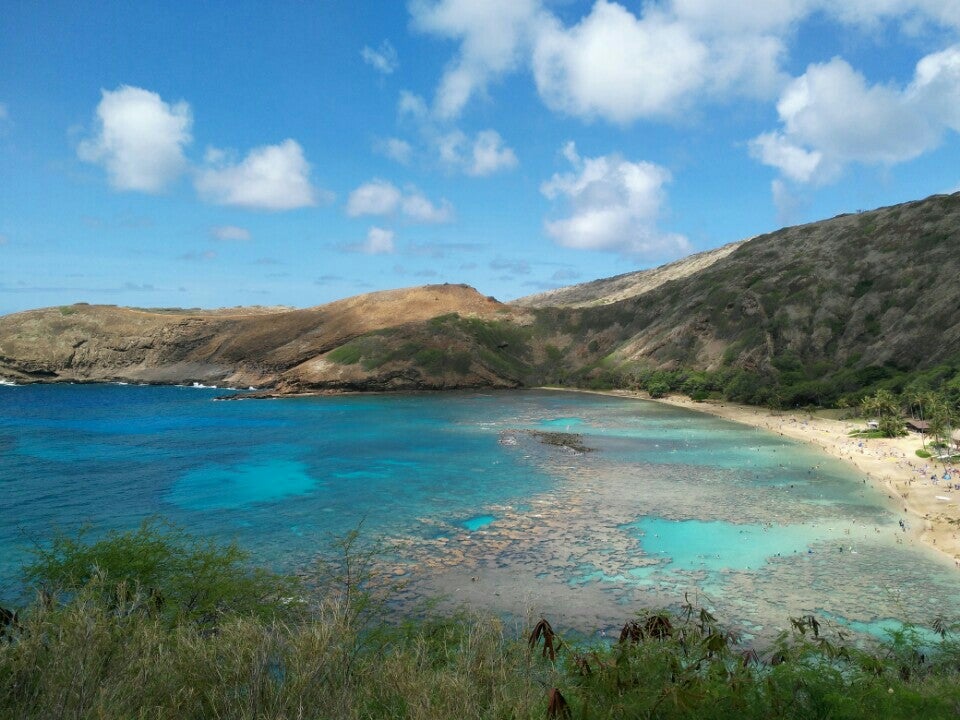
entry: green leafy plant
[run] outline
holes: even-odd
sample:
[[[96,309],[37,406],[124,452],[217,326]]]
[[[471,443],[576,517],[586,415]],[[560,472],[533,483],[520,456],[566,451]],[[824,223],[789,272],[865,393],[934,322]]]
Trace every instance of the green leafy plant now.
[[[92,538],[88,527],[74,535],[58,534],[47,544],[39,545],[32,550],[34,559],[22,569],[25,583],[48,596],[69,599],[89,587],[95,587],[109,601],[119,605],[136,598],[171,621],[189,620],[210,622],[226,612],[253,615],[266,618],[289,614],[299,591],[295,580],[248,566],[249,554],[234,543],[223,545],[193,536],[177,526],[155,519],[147,519],[134,531],[110,531],[98,539]]]

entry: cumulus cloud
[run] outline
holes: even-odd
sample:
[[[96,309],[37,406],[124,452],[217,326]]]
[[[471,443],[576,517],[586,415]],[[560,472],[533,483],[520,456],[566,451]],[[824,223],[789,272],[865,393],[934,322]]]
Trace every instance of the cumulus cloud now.
[[[533,56],[534,77],[541,96],[548,107],[574,115],[590,118],[598,116],[624,124],[639,117],[673,114],[680,108],[684,99],[704,83],[708,49],[683,25],[658,12],[650,11],[640,19],[619,4],[598,0],[590,14],[574,27],[567,29],[557,20],[552,20],[537,38]]]
[[[666,169],[648,162],[631,162],[616,155],[610,155],[582,159],[571,141],[564,148],[564,155],[573,166],[574,171],[555,175],[541,186],[541,192],[549,199],[559,201],[569,211],[566,217],[545,222],[546,232],[562,246],[580,249],[613,251],[653,259],[676,257],[691,251],[688,239],[681,235],[661,232],[656,226],[665,200],[664,186],[672,178]]]
[[[468,174],[476,176],[486,176],[504,169],[514,168],[518,163],[515,153],[511,148],[504,146],[501,136],[495,130],[486,130],[478,133],[473,143],[471,161],[467,169]]]
[[[227,225],[225,226],[217,226],[210,229],[210,234],[214,239],[222,241],[249,241],[251,238],[251,233],[247,229],[237,226]]]
[[[796,145],[781,133],[777,132],[763,133],[751,141],[750,148],[752,155],[763,163],[780,169],[787,178],[799,182],[809,182],[824,165],[822,152],[816,151],[810,151]]]
[[[157,193],[179,176],[188,166],[183,150],[191,141],[191,109],[185,101],[168,104],[156,93],[140,88],[124,85],[113,91],[102,90],[102,98],[96,109],[96,135],[80,142],[76,151],[81,160],[103,166],[113,187],[120,190],[133,190],[151,193]]]
[[[401,210],[403,215],[414,221],[424,223],[443,223],[450,222],[453,218],[453,206],[446,200],[441,200],[440,204],[435,204],[423,195],[414,190],[403,197],[401,204]]]
[[[473,97],[486,94],[492,82],[512,72],[530,72],[544,103],[551,109],[588,120],[601,119],[624,125],[639,119],[674,117],[700,102],[727,102],[740,97],[772,99],[790,79],[783,70],[788,44],[801,22],[815,16],[872,33],[885,24],[904,33],[918,33],[929,27],[960,29],[960,3],[935,0],[765,0],[759,3],[732,3],[727,0],[665,0],[645,3],[596,0],[582,16],[570,19],[571,12],[555,12],[545,0],[415,0],[410,7],[414,28],[459,44],[438,83],[431,110],[422,102],[415,110],[447,121],[458,117]]]
[[[395,251],[394,240],[395,235],[392,230],[375,227],[371,227],[368,232],[366,241],[359,247],[360,251],[366,254],[390,254]]]
[[[939,52],[928,55],[920,60],[916,67],[915,78],[908,92],[914,99],[948,128],[960,132],[960,43]]]
[[[441,118],[448,119],[457,118],[474,94],[485,92],[490,81],[518,66],[523,57],[522,52],[531,22],[540,11],[540,0],[437,0],[414,0],[410,5],[414,29],[460,41],[459,51],[443,73],[434,100],[434,112]]]
[[[501,136],[494,130],[488,129],[478,132],[472,139],[458,129],[438,136],[434,141],[441,162],[474,177],[488,176],[497,172],[514,168],[519,164],[513,149],[505,145]]]
[[[828,0],[811,1],[807,0],[806,5],[817,9],[821,8],[844,22],[875,28],[884,21],[897,20],[906,32],[921,32],[929,25],[960,28],[960,5],[954,2],[945,2],[941,0],[846,0],[842,3],[832,3]]]
[[[869,85],[865,77],[840,58],[809,66],[804,74],[791,82],[784,90],[777,105],[782,128],[759,135],[750,143],[751,154],[764,164],[777,168],[784,177],[795,182],[821,184],[835,180],[846,165],[853,163],[890,166],[913,159],[939,145],[947,131],[960,129],[960,44],[924,58],[917,65],[913,81],[904,88],[886,84]]]
[[[346,209],[348,216],[355,217],[366,215],[384,215],[393,213],[399,205],[402,197],[400,190],[390,182],[376,179],[357,188],[349,195]]]
[[[221,152],[207,153],[208,165],[197,172],[195,179],[195,187],[202,198],[217,204],[240,206],[253,209],[286,210],[316,205],[321,194],[313,187],[309,179],[310,167],[304,156],[302,148],[295,140],[287,139],[277,145],[270,145],[252,149],[243,160],[235,164],[226,163]]]
[[[414,28],[459,42],[459,49],[439,81],[432,109],[435,116],[447,120],[457,118],[474,95],[485,93],[491,81],[516,70],[531,71],[542,99],[549,108],[584,118],[598,117],[622,124],[641,117],[673,115],[704,86],[714,67],[727,74],[749,70],[742,78],[758,80],[754,84],[769,85],[773,71],[759,71],[759,62],[779,58],[782,46],[769,42],[736,43],[729,43],[713,56],[709,47],[669,9],[651,3],[641,15],[635,15],[619,3],[598,0],[586,16],[569,26],[537,0],[490,0],[481,4],[467,0],[422,1],[411,4]],[[753,63],[745,62],[752,53]]]
[[[452,205],[445,199],[436,204],[431,201],[417,189],[411,186],[404,193],[391,182],[379,179],[375,179],[362,185],[353,191],[348,198],[346,210],[349,217],[357,217],[367,215],[393,215],[399,213],[413,222],[426,223],[442,223],[452,221],[454,213]]]
[[[384,40],[376,50],[366,45],[361,51],[361,56],[365,62],[375,69],[379,73],[386,75],[392,74],[399,66],[397,53],[395,49],[389,41]]]
[[[698,32],[708,35],[741,35],[746,34],[761,35],[769,33],[784,33],[795,23],[809,13],[814,5],[822,0],[765,0],[761,3],[732,3],[727,0],[672,0],[669,5],[673,15],[679,20]]]

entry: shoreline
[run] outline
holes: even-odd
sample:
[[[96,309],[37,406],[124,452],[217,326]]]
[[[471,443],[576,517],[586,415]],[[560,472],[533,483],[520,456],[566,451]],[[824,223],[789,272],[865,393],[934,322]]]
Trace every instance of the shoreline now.
[[[644,392],[621,390],[606,391],[545,387],[540,389],[562,391],[587,392],[621,398],[647,400],[708,414],[815,446],[828,455],[849,464],[866,477],[875,488],[884,493],[911,522],[911,534],[960,569],[960,475],[955,464],[949,480],[944,480],[944,465],[931,459],[921,459],[914,452],[922,447],[920,438],[912,434],[897,438],[870,439],[850,437],[850,431],[863,429],[862,423],[821,417],[805,411],[772,411],[765,408],[714,401],[696,402],[684,396],[676,395],[655,399]]]

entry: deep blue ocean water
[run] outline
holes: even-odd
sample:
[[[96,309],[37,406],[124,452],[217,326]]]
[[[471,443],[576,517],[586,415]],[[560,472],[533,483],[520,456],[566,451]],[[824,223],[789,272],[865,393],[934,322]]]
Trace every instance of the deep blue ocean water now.
[[[531,583],[553,574],[562,587],[625,604],[624,591],[676,590],[691,581],[715,596],[749,593],[775,607],[789,584],[797,607],[807,607],[803,591],[818,592],[817,608],[858,623],[886,622],[897,613],[929,612],[960,598],[960,586],[951,571],[920,549],[894,543],[898,515],[849,468],[797,443],[705,415],[658,404],[587,394],[542,391],[350,396],[216,402],[224,390],[120,385],[0,386],[0,600],[5,604],[19,600],[18,572],[31,544],[88,523],[95,532],[136,526],[143,518],[160,515],[198,534],[237,540],[261,563],[286,571],[307,565],[328,542],[363,523],[364,533],[431,540],[439,535],[497,541],[495,561],[479,560],[475,567],[509,567],[512,581],[527,571],[520,553],[505,550],[515,525],[541,507],[562,507],[562,521],[542,520],[548,540],[552,521],[565,533],[553,552],[560,560],[546,570],[530,570]],[[594,451],[582,455],[509,435],[525,428],[579,433]],[[830,599],[857,596],[856,611]],[[749,610],[733,605],[729,611],[745,616]]]
[[[214,401],[224,390],[180,387],[100,385],[35,385],[0,388],[0,576],[10,587],[28,545],[49,537],[54,529],[70,531],[86,523],[97,529],[134,527],[142,518],[158,514],[201,534],[237,539],[261,561],[283,569],[315,554],[318,547],[363,523],[369,533],[415,530],[421,516],[467,521],[484,505],[523,497],[549,486],[550,477],[502,452],[493,425],[521,406],[540,402],[478,395],[358,396],[251,401]]]

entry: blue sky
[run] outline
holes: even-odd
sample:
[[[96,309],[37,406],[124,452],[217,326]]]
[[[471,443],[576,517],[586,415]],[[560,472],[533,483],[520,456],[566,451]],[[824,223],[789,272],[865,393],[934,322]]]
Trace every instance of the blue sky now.
[[[215,307],[252,304],[308,306],[363,292],[435,282],[464,282],[504,300],[558,286],[640,269],[781,227],[960,189],[960,3],[956,0],[662,0],[655,2],[544,0],[461,0],[175,3],[39,3],[13,0],[0,18],[0,313],[80,301],[141,306]]]

